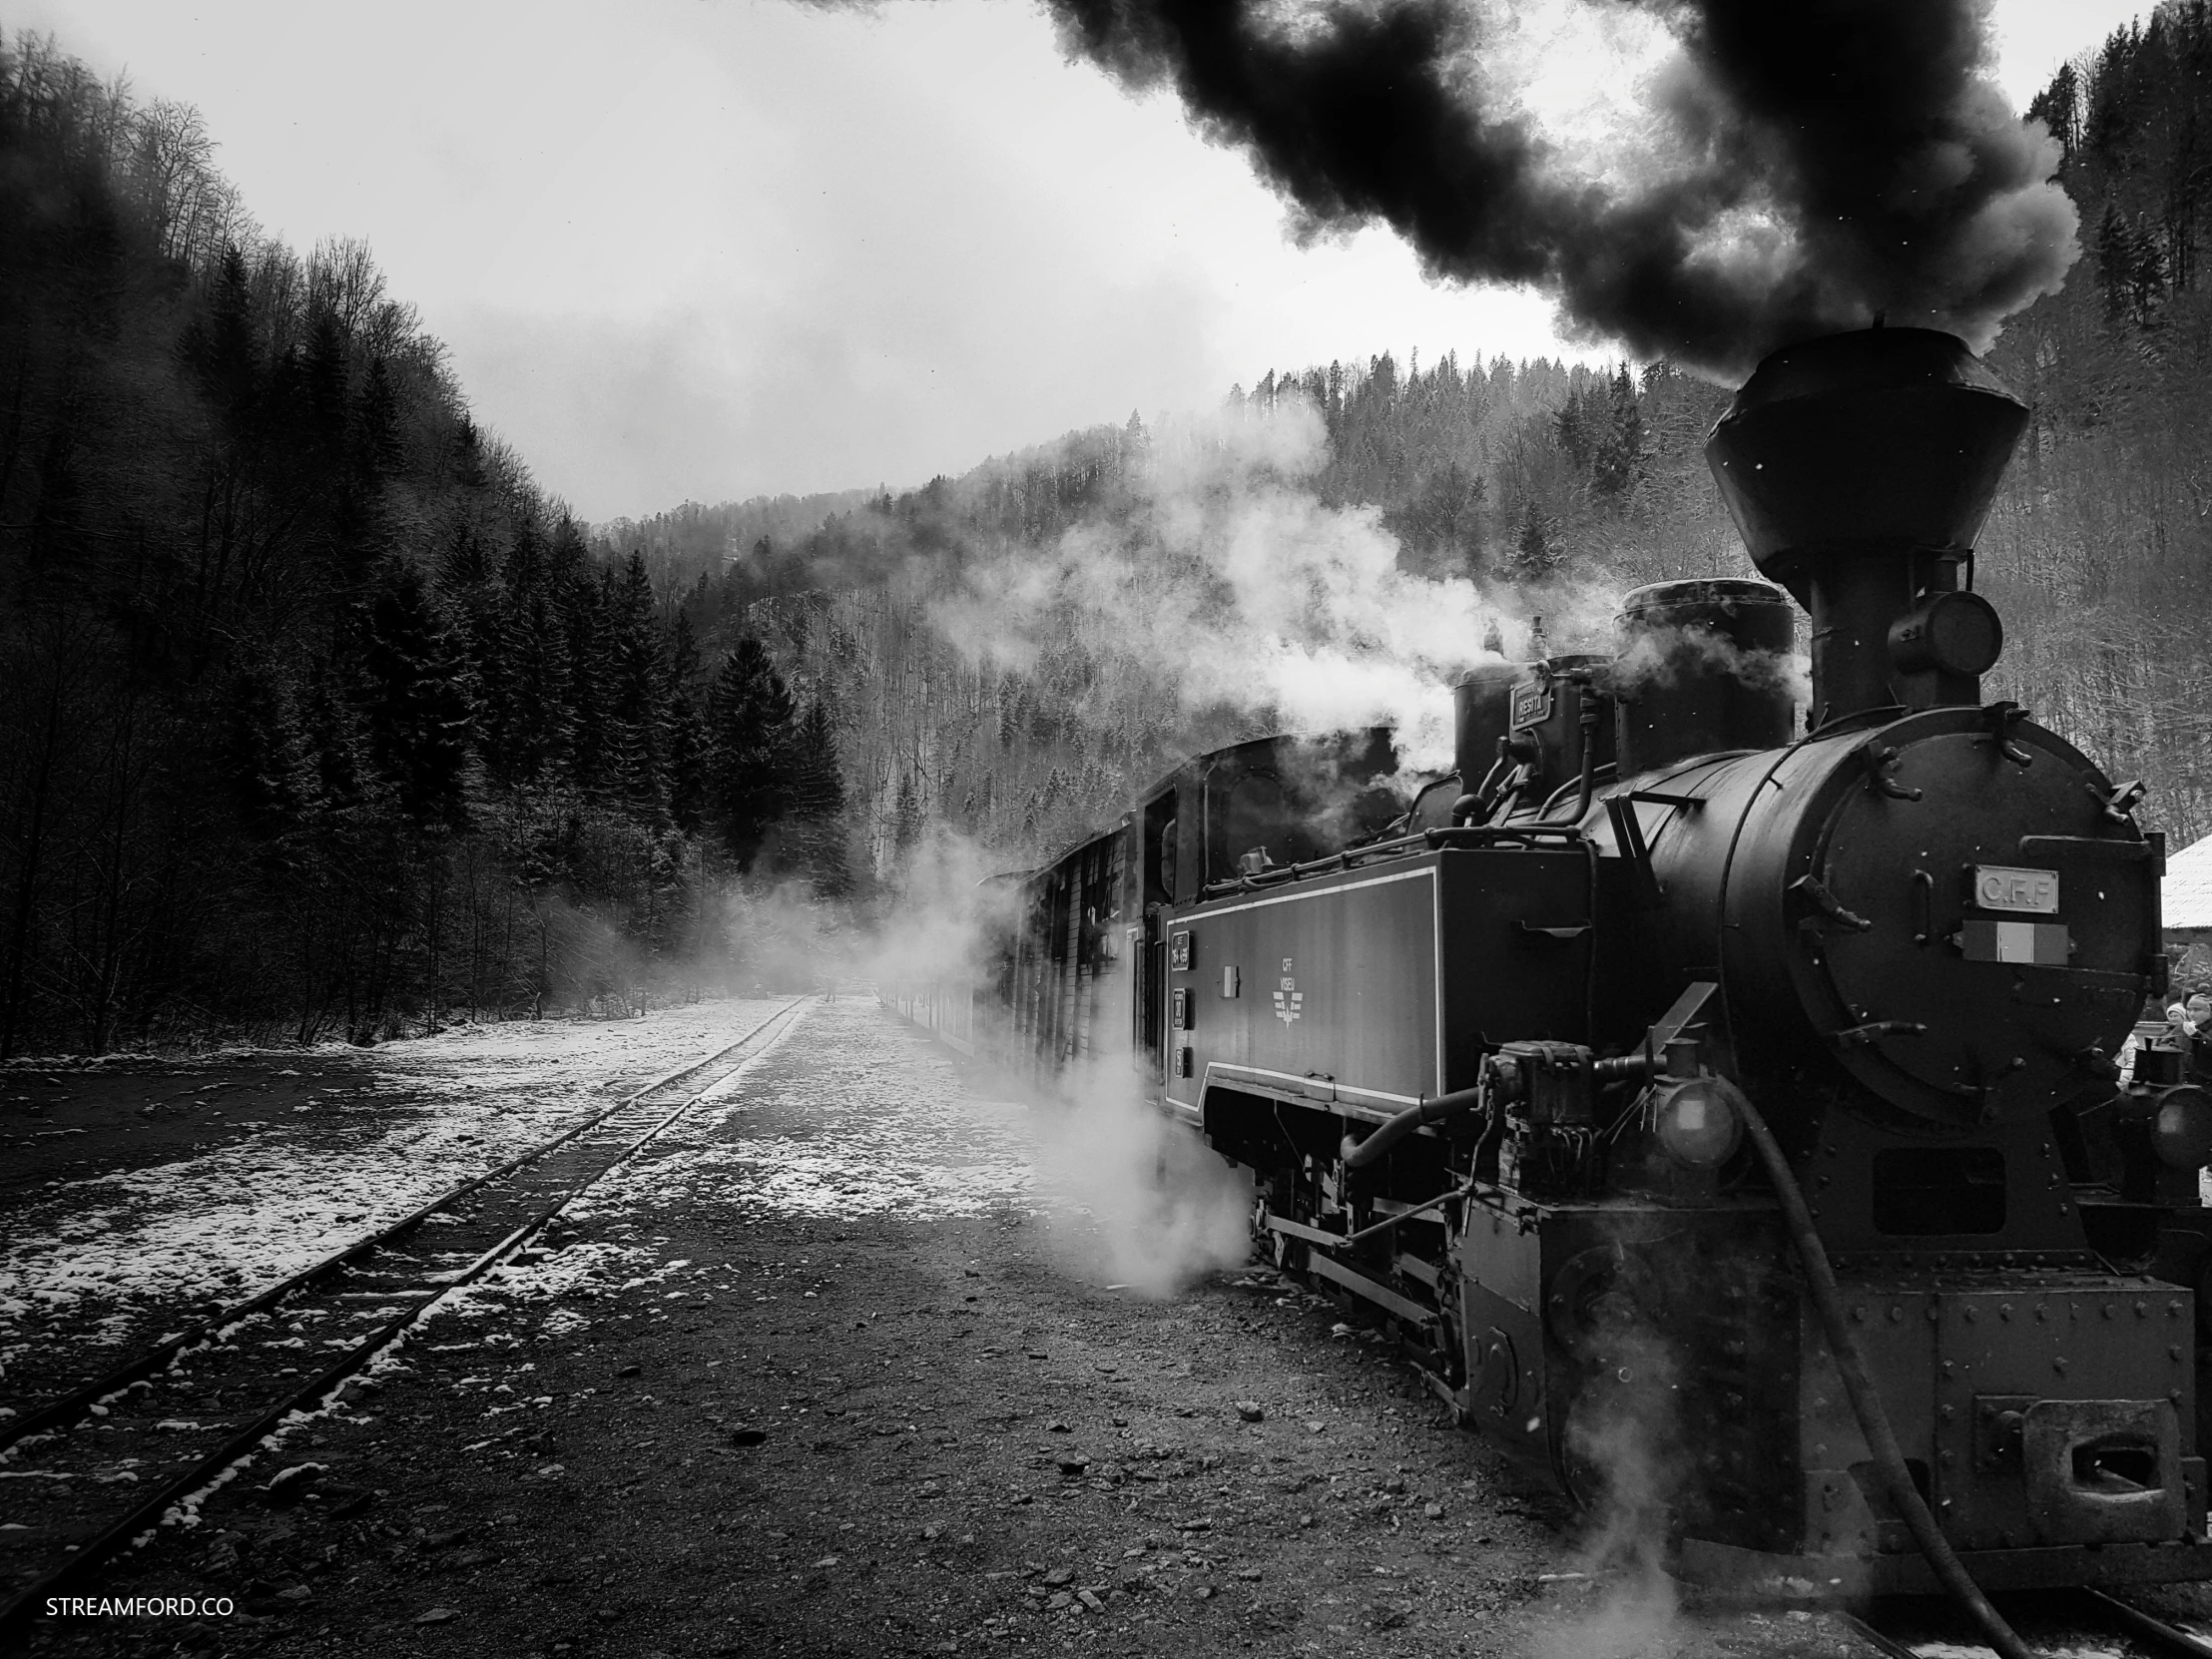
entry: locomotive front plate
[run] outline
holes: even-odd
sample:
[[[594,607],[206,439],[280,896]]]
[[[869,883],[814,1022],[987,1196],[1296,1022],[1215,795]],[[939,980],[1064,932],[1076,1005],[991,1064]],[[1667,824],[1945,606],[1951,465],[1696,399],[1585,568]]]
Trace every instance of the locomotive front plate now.
[[[1994,865],[1974,865],[1971,874],[1971,890],[1974,903],[1981,908],[2055,915],[2060,909],[2058,872],[2051,870]]]

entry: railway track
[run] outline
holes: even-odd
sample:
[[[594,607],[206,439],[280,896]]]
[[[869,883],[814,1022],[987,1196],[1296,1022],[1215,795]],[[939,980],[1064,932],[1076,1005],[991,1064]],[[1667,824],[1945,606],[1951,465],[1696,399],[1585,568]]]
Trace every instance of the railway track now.
[[[798,1021],[806,998],[795,998],[738,1039],[670,1073],[512,1159],[450,1187],[428,1204],[54,1399],[0,1424],[0,1495],[38,1480],[67,1491],[75,1519],[0,1531],[0,1637],[17,1635],[49,1597],[73,1594],[100,1566],[150,1535],[170,1512],[237,1472],[288,1418],[324,1404],[457,1291],[511,1260],[543,1258],[565,1208],[684,1117],[701,1099]]]
[[[2212,1640],[2097,1589],[2074,1589],[1994,1595],[1991,1599],[2033,1653],[2109,1656],[2113,1659],[2212,1659]],[[1957,1659],[1990,1651],[1956,1607],[1932,1597],[1877,1603],[1863,1614],[1843,1616],[1869,1649],[1889,1659],[1921,1659],[1930,1651]]]

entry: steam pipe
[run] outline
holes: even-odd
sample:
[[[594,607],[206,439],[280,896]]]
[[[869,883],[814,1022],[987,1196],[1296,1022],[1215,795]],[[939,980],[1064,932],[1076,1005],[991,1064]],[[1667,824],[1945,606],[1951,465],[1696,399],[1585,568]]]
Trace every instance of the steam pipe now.
[[[1581,753],[1576,803],[1570,823],[1578,824],[1587,816],[1594,791],[1596,764],[1595,737],[1600,718],[1601,700],[1586,683],[1580,686],[1578,725],[1580,729]],[[1539,816],[1548,818],[1551,802],[1547,800]]]
[[[1880,1397],[1847,1321],[1840,1288],[1801,1189],[1783,1151],[1763,1117],[1746,1094],[1735,1098],[1754,1148],[1776,1192],[1784,1220],[1803,1269],[1849,1400],[1892,1503],[1906,1523],[1939,1583],[1969,1614],[2000,1659],[2035,1659],[1965,1570],[1916,1487]]]
[[[1360,1171],[1371,1167],[1418,1128],[1474,1108],[1481,1104],[1484,1092],[1478,1088],[1468,1088],[1428,1098],[1390,1117],[1364,1140],[1356,1142],[1347,1136],[1341,1150],[1348,1171]]]
[[[1459,827],[1484,813],[1484,804],[1507,761],[1501,752],[1479,784],[1472,790],[1456,799],[1451,807],[1450,818],[1453,827]]]

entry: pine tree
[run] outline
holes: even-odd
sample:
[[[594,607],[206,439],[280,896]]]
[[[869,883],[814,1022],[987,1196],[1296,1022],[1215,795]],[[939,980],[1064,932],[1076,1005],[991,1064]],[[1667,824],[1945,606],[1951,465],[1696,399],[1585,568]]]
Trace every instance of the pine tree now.
[[[1600,494],[1618,500],[1625,500],[1648,479],[1651,468],[1650,445],[1632,374],[1624,363],[1618,370],[1611,389],[1610,407],[1591,459],[1592,485]]]
[[[224,756],[240,823],[250,835],[263,840],[275,839],[296,827],[301,806],[298,789],[299,741],[288,711],[272,675],[249,669],[233,680]]]
[[[633,551],[619,580],[610,578],[607,596],[609,691],[608,711],[613,786],[636,818],[649,823],[663,818],[669,810],[668,743],[668,669],[651,586],[641,555]]]
[[[845,853],[845,798],[834,726],[826,707],[818,702],[811,705],[795,729],[786,866],[810,876],[818,894],[827,897],[842,896],[850,890],[850,875]]]
[[[309,672],[301,709],[300,734],[306,768],[309,810],[320,816],[344,815],[360,804],[361,793],[357,722],[350,701],[339,691],[336,668],[319,662]]]
[[[470,711],[450,640],[413,565],[392,560],[369,607],[363,659],[367,747],[372,768],[392,791],[400,814],[418,826],[466,827],[466,812],[461,789],[471,727]]]
[[[774,828],[790,806],[794,703],[789,692],[757,638],[741,637],[719,671],[709,696],[707,796],[724,841],[742,871],[751,871]]]
[[[1512,561],[1517,574],[1528,580],[1541,580],[1552,574],[1558,566],[1558,555],[1547,535],[1544,516],[1531,501],[1526,505]]]
[[[667,768],[669,813],[677,828],[687,834],[696,834],[702,826],[707,805],[708,732],[699,701],[700,662],[696,640],[687,614],[677,613],[668,648]]]

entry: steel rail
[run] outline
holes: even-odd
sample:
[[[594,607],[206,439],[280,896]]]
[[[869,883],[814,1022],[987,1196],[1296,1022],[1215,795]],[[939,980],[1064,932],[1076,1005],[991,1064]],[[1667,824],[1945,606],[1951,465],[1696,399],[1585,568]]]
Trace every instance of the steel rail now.
[[[2183,1630],[2141,1608],[2093,1586],[2070,1586],[2030,1592],[1999,1592],[1992,1598],[2028,1615],[2031,1629],[2039,1609],[2044,1620],[2062,1609],[2066,1611],[2060,1621],[2071,1643],[2078,1643],[2081,1634],[2099,1637],[2122,1634],[2149,1651],[2179,1659],[2212,1659],[2212,1640]],[[1839,1610],[1837,1617],[1886,1659],[1915,1659],[1917,1650],[1901,1636],[1881,1627],[1869,1614]],[[2034,1644],[2048,1650],[2053,1637],[2045,1633]],[[2072,1632],[2076,1624],[2086,1628],[2080,1633]]]
[[[708,1067],[789,1011],[789,1005],[743,1036],[702,1059],[679,1066],[555,1136],[446,1191],[418,1209],[155,1347],[68,1393],[0,1425],[0,1454],[28,1437],[83,1418],[96,1405],[165,1367],[180,1355],[216,1340],[227,1327],[275,1308],[292,1296],[337,1274],[357,1260],[407,1234],[448,1205],[541,1159],[646,1097]]]
[[[210,1486],[229,1468],[249,1458],[295,1413],[317,1407],[344,1382],[428,1316],[444,1299],[510,1258],[586,1191],[624,1165],[694,1108],[705,1095],[705,1089],[687,1098],[608,1161],[564,1190],[559,1196],[412,1305],[355,1342],[314,1377],[292,1388],[252,1423],[180,1475],[167,1482],[0,1607],[0,1634],[16,1629],[38,1605],[160,1524],[170,1508]],[[808,999],[798,996],[745,1034],[695,1063],[679,1067],[529,1153],[448,1191],[440,1200],[285,1283],[294,1291],[332,1273],[375,1243],[407,1230],[453,1199],[538,1160],[600,1123],[659,1091],[710,1068],[801,1006]],[[166,1344],[162,1348],[172,1358],[183,1349]]]

